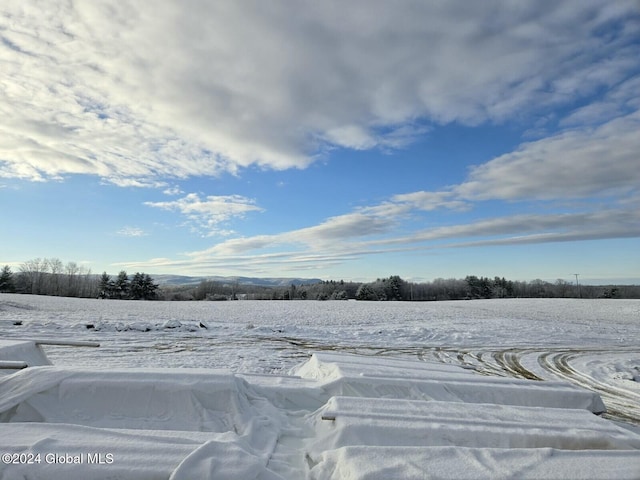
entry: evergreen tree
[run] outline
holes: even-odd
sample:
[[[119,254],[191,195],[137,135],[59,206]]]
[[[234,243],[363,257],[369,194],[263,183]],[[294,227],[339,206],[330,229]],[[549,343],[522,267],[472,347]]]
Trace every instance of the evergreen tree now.
[[[143,298],[143,290],[144,274],[140,273],[141,272],[136,272],[132,278],[130,284],[130,298],[137,300]]]
[[[130,283],[130,298],[138,300],[141,299],[150,300],[156,298],[159,285],[154,283],[152,278],[147,274],[136,272],[133,277]]]
[[[356,300],[378,300],[378,297],[376,293],[373,289],[369,284],[362,284],[358,289],[356,293]]]
[[[5,265],[0,273],[0,292],[10,293],[15,291],[15,287],[13,281],[13,274],[10,267],[7,265]]]
[[[143,298],[149,300],[155,299],[157,296],[157,292],[159,285],[154,283],[152,277],[147,274],[144,275],[143,290]]]
[[[100,278],[99,283],[99,298],[112,298],[114,291],[114,283],[106,272],[103,272]]]
[[[406,289],[406,282],[399,276],[395,275],[390,277],[387,283],[387,288],[388,292],[386,297],[391,300],[404,300],[404,293]]]
[[[120,271],[117,278],[114,283],[115,295],[119,298],[123,299],[124,298],[128,298],[129,294],[129,288],[130,286],[128,276],[126,271]]]

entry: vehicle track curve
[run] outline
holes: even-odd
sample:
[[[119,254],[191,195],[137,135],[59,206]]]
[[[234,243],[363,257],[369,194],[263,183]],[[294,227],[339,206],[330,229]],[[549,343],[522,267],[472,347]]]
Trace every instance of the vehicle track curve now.
[[[585,367],[596,362],[605,365],[618,355],[626,357],[637,355],[640,359],[640,347],[630,346],[613,348],[587,347],[523,347],[519,348],[483,347],[441,347],[422,350],[418,356],[425,361],[437,361],[450,364],[457,364],[466,368],[472,368],[482,374],[514,377],[539,381],[550,380],[562,380],[598,393],[607,407],[607,412],[602,416],[640,426],[640,383],[631,374],[601,375],[594,374],[594,369]],[[609,366],[611,371],[615,371],[615,366]],[[636,368],[640,370],[640,360]]]

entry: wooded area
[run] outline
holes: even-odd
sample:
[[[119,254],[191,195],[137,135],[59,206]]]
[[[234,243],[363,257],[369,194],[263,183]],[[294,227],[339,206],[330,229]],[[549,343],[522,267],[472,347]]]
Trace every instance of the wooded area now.
[[[0,292],[73,297],[112,299],[159,299],[158,292],[158,286],[149,275],[137,271],[130,280],[125,271],[121,271],[114,280],[105,272],[100,276],[92,274],[91,270],[80,266],[75,262],[69,262],[65,264],[57,258],[47,259],[38,258],[23,263],[17,273],[12,272],[11,268],[5,264],[0,273]]]
[[[110,299],[151,299],[176,301],[199,300],[223,301],[228,300],[347,300],[352,299],[364,301],[430,301],[499,298],[640,298],[640,285],[580,285],[577,276],[575,284],[560,278],[553,283],[537,279],[532,281],[513,281],[497,276],[491,278],[471,275],[461,279],[436,279],[430,282],[409,282],[396,275],[369,282],[356,282],[328,280],[310,284],[291,284],[287,286],[271,286],[247,284],[232,280],[226,281],[201,280],[199,284],[158,286],[150,275],[137,272],[130,278],[124,270],[113,278],[105,272],[100,275],[92,274],[91,270],[72,262],[64,263],[58,259],[36,259],[23,263],[15,274],[9,266],[4,266],[0,274],[0,292]]]
[[[367,283],[329,280],[308,285],[294,284],[284,287],[270,287],[206,280],[201,281],[199,285],[169,286],[162,286],[162,297],[167,300],[345,300],[353,299],[364,301],[429,301],[492,298],[640,298],[640,285],[611,285],[597,286],[576,284],[560,279],[553,283],[540,280],[526,281],[512,281],[499,277],[490,278],[486,277],[468,276],[463,279],[437,279],[431,282],[407,282],[397,275]]]

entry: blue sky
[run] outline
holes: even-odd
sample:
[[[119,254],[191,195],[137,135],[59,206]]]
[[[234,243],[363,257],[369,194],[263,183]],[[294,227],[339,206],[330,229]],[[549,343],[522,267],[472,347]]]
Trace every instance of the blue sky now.
[[[396,274],[415,280],[482,275],[519,279],[572,280],[577,272],[585,282],[640,282],[640,9],[636,1],[448,1],[213,2],[197,0],[90,2],[27,0],[0,6],[0,219],[3,226],[0,262],[18,269],[23,261],[46,256],[79,263],[95,272],[141,271],[158,274],[276,276],[366,280]]]

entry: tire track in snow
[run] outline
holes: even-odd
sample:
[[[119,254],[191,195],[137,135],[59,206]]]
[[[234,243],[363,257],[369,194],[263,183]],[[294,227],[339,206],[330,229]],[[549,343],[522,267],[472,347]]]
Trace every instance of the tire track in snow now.
[[[506,376],[542,381],[547,380],[562,380],[599,393],[609,411],[602,416],[640,426],[640,389],[636,391],[626,388],[606,379],[598,378],[586,371],[581,370],[576,364],[580,363],[584,364],[603,356],[619,354],[622,350],[625,354],[637,353],[640,358],[640,347],[620,347],[615,350],[608,348],[558,348],[548,349],[537,347],[515,348],[504,349],[487,347],[473,347],[462,349],[458,347],[435,347],[431,349],[423,349],[418,356],[423,361],[439,361],[443,363],[456,364],[469,368],[474,367],[480,374]],[[537,359],[537,367],[534,372],[531,368],[522,364],[525,357],[531,362]]]
[[[594,351],[584,350],[571,350],[562,352],[546,352],[539,356],[538,361],[543,368],[561,378],[572,382],[585,388],[595,391],[600,394],[607,407],[607,413],[602,416],[640,425],[640,394],[596,378],[578,370],[571,365],[580,357],[611,353],[607,350],[598,350]],[[639,349],[631,349],[631,351],[640,353]]]
[[[497,363],[509,374],[517,378],[523,378],[533,380],[543,380],[541,377],[527,369],[521,364],[520,359],[524,352],[529,353],[530,349],[511,349],[492,353]]]

